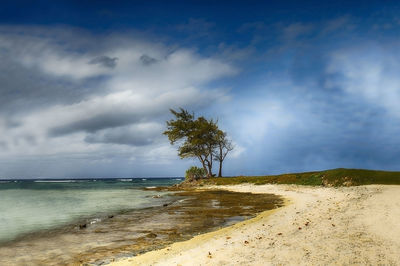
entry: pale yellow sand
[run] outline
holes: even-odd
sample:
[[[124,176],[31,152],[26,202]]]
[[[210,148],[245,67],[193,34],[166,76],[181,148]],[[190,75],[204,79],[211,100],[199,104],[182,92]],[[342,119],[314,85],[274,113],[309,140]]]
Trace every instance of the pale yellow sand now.
[[[288,205],[276,211],[263,213],[255,218],[215,232],[198,236],[188,241],[174,244],[167,248],[151,252],[135,257],[114,262],[112,265],[297,265],[400,265],[400,186],[385,186],[377,185],[343,188],[317,188],[289,185],[238,185],[222,187],[234,191],[261,193],[272,193],[284,196],[291,201]]]

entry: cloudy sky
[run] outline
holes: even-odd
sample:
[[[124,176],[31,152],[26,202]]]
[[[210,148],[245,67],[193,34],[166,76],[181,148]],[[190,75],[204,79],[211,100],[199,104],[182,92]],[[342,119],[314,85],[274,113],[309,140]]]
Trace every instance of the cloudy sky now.
[[[201,115],[216,118],[235,143],[236,149],[227,160],[224,171],[226,175],[256,175],[327,169],[340,167],[400,170],[400,4],[384,1],[270,1],[220,2],[212,1],[82,1],[19,1],[1,2],[0,19],[0,178],[71,177],[120,177],[183,176],[185,168],[197,162],[177,159],[176,147],[170,146],[166,137],[161,134],[170,115],[168,109],[182,107]]]

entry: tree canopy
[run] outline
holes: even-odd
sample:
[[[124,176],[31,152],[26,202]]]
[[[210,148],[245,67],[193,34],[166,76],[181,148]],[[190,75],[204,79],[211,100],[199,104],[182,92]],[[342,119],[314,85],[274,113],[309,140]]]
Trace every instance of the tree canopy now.
[[[197,158],[206,172],[208,178],[213,176],[212,170],[214,161],[219,162],[219,167],[218,176],[222,176],[222,168],[223,162],[227,155],[233,148],[231,141],[227,137],[227,133],[219,129],[217,122],[212,119],[207,119],[202,116],[195,118],[195,115],[180,107],[179,111],[170,110],[175,117],[174,119],[167,121],[167,129],[163,134],[167,136],[171,144],[178,144],[178,154],[180,158]]]

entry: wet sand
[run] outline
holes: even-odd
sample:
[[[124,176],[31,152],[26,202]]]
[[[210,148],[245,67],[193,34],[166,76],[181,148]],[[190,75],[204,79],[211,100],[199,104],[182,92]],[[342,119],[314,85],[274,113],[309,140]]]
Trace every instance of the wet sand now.
[[[93,223],[77,224],[25,236],[15,241],[0,245],[0,265],[71,265],[88,264],[98,265],[111,262],[116,259],[135,256],[148,251],[165,247],[175,242],[187,240],[196,235],[216,230],[220,228],[254,216],[263,211],[283,206],[283,201],[281,197],[270,194],[258,194],[231,192],[226,190],[222,191],[206,190],[208,191],[197,191],[175,192],[173,196],[167,197],[162,206],[114,214],[99,222]]]
[[[166,248],[150,252],[136,257],[121,260],[111,264],[116,266],[135,265],[400,265],[400,186],[390,186],[378,185],[332,188],[299,186],[293,185],[237,185],[233,186],[217,187],[232,191],[259,193],[273,193],[289,199],[290,203],[284,207],[271,211],[264,212],[254,218],[220,230],[195,237],[187,241],[172,244]]]

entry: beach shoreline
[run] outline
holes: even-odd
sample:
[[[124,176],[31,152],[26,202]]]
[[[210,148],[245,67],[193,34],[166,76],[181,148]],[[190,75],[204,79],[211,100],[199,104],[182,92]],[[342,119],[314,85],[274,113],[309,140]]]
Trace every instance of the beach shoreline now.
[[[285,206],[278,209],[263,212],[256,217],[213,232],[197,236],[187,241],[174,243],[166,248],[149,252],[138,256],[119,260],[109,264],[118,266],[131,265],[307,265],[322,264],[326,265],[373,264],[398,265],[400,261],[400,226],[397,222],[400,218],[400,186],[392,185],[375,185],[333,188],[290,185],[245,185],[209,187],[207,189],[224,189],[237,192],[270,193],[282,196],[287,200]]]
[[[111,261],[116,258],[132,257],[156,249],[163,248],[176,242],[190,239],[194,236],[208,232],[214,231],[222,227],[253,217],[265,210],[277,208],[283,204],[281,197],[269,194],[261,194],[241,193],[224,190],[196,190],[183,191],[149,191],[145,199],[156,200],[157,204],[151,207],[126,210],[107,215],[103,219],[96,218],[51,229],[35,232],[22,236],[18,239],[0,244],[0,265],[102,265]],[[133,190],[129,193],[139,193]]]

